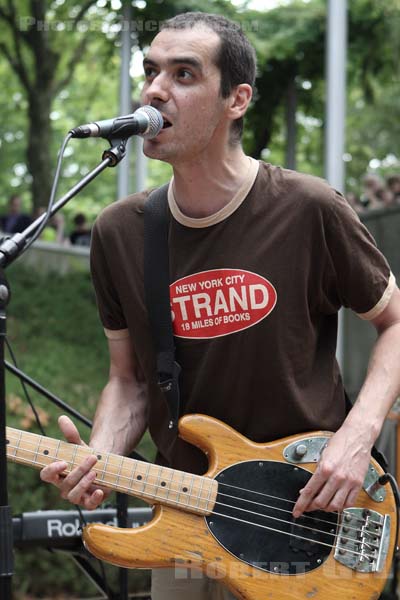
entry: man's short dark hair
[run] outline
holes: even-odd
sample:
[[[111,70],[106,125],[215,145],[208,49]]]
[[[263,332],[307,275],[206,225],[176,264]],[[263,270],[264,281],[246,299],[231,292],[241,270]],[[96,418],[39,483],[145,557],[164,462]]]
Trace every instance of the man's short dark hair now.
[[[161,25],[161,30],[193,28],[197,25],[203,25],[216,33],[220,39],[220,44],[215,57],[215,64],[221,72],[221,86],[220,91],[222,98],[227,98],[234,88],[240,84],[247,83],[254,89],[256,74],[256,54],[254,48],[238,24],[220,15],[200,12],[189,12],[178,15],[167,20]],[[233,141],[240,141],[243,129],[243,118],[239,118],[232,123]]]

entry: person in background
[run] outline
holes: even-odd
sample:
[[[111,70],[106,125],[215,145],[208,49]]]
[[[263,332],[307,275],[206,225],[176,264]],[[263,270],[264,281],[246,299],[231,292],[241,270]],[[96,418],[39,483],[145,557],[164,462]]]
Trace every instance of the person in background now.
[[[361,204],[366,208],[370,209],[374,209],[382,207],[382,203],[380,199],[377,194],[379,190],[381,190],[383,186],[383,182],[379,176],[372,173],[367,173],[363,178],[363,189],[360,198]]]
[[[74,218],[73,222],[75,226],[74,230],[70,234],[69,238],[72,245],[82,246],[89,247],[91,239],[91,229],[87,225],[86,216],[82,213],[78,213]]]
[[[8,204],[8,212],[4,215],[0,217],[0,228],[4,233],[13,234],[22,232],[30,225],[32,221],[30,216],[22,212],[22,204],[20,196],[15,194],[10,196]]]
[[[381,202],[381,208],[386,208],[392,206],[394,203],[394,195],[392,191],[388,187],[384,186],[383,186],[381,188],[377,190],[376,195],[377,199]]]
[[[386,181],[388,189],[390,190],[393,195],[393,203],[396,204],[400,204],[400,175],[392,175],[394,176],[389,176]]]
[[[362,213],[366,211],[366,209],[362,203],[359,196],[356,193],[352,192],[348,192],[346,195],[346,199],[350,205],[358,214]]]

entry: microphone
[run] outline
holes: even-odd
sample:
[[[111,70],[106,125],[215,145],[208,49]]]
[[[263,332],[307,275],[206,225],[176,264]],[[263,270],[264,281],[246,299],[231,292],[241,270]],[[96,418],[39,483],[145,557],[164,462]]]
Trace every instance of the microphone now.
[[[139,135],[148,139],[156,137],[163,127],[163,119],[161,113],[152,106],[147,105],[141,107],[131,114],[111,119],[94,122],[82,125],[70,130],[73,138],[101,137],[109,140],[113,138],[120,139],[124,139],[134,135]]]

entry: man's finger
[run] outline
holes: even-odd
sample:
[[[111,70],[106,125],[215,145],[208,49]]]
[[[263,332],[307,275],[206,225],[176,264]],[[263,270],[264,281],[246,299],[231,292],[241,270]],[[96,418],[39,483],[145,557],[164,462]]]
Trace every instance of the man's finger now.
[[[88,510],[93,510],[95,509],[103,502],[105,495],[104,491],[100,489],[96,489],[93,493],[83,498],[83,503],[84,507]]]
[[[63,472],[68,466],[66,462],[62,461],[58,461],[50,464],[43,468],[40,472],[40,477],[44,482],[51,483],[55,485],[58,485],[64,477],[60,476]]]
[[[71,489],[66,493],[62,491],[62,495],[72,503],[77,504],[81,503],[82,499],[91,487],[96,477],[96,473],[93,471],[88,471],[84,476],[80,478],[79,482]]]
[[[341,511],[348,496],[348,488],[342,488],[335,490],[330,490],[325,493],[325,487],[329,487],[326,485],[323,490],[321,494],[314,498],[307,510],[310,511],[319,510],[323,510],[331,512]]]
[[[356,503],[357,498],[360,492],[360,488],[358,485],[357,487],[353,487],[350,491],[345,502],[343,506],[344,508],[354,506]]]
[[[73,469],[63,480],[61,483],[60,488],[63,497],[68,498],[71,490],[76,487],[79,483],[91,470],[97,462],[97,457],[94,455],[90,455],[85,458],[82,464]]]
[[[81,438],[79,432],[77,428],[71,419],[67,415],[63,415],[59,417],[58,422],[60,428],[66,440],[70,443],[81,445],[86,445]]]
[[[300,495],[293,509],[292,513],[295,519],[296,518],[300,517],[302,513],[306,511],[314,499],[318,494],[323,487],[325,483],[325,479],[317,470],[308,482],[306,486],[300,491]]]

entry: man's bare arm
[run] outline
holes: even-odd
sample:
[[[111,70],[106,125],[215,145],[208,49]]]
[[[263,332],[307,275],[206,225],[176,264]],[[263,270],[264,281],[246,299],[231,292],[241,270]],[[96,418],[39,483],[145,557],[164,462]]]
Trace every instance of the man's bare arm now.
[[[130,453],[136,446],[145,432],[147,424],[147,386],[138,364],[131,345],[130,338],[125,338],[120,340],[108,340],[110,360],[109,380],[102,393],[96,410],[89,446],[123,455]]]
[[[386,416],[400,392],[400,291],[396,288],[388,305],[380,315],[372,321],[379,333],[372,352],[365,382],[353,407],[341,427],[331,439],[328,446],[324,451],[314,475],[302,491],[293,511],[295,518],[304,512],[319,509],[330,511],[340,510],[353,504],[361,488],[369,465],[371,449],[382,428]]]
[[[129,337],[118,340],[108,340],[109,345],[110,363],[109,381],[103,391],[96,411],[89,445],[104,452],[113,452],[119,454],[128,454],[139,442],[147,426],[147,386],[141,373]],[[82,504],[87,510],[95,509],[104,499],[107,494],[105,490],[92,485],[96,474],[93,468],[97,461],[96,456],[91,456],[64,478],[61,474],[67,466],[65,462],[55,462],[41,470],[42,480],[53,484],[59,488],[61,496],[75,504]],[[68,442],[84,445],[76,427],[68,417],[62,416],[59,420],[60,428]]]

